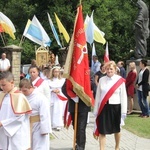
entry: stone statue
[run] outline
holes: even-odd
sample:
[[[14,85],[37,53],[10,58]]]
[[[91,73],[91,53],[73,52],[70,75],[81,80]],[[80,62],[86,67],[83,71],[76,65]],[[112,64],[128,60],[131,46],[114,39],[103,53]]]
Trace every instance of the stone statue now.
[[[139,10],[138,12],[137,19],[136,19],[134,24],[135,30],[135,40],[136,44],[135,51],[135,57],[138,58],[142,58],[146,57],[147,53],[147,41],[146,41],[149,36],[149,27],[148,29],[149,23],[149,13],[148,8],[145,3],[141,0],[138,0],[137,2],[137,6]]]

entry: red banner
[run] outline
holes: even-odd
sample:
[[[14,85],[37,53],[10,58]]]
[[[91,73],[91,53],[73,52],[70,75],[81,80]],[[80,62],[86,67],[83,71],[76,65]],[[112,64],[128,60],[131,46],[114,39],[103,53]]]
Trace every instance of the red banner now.
[[[88,52],[87,47],[85,34],[83,17],[82,10],[82,6],[80,5],[77,10],[78,10],[75,23],[74,32],[70,46],[70,47],[72,50],[72,57],[69,58],[71,58],[70,73],[68,78],[69,78],[73,85],[73,89],[76,94],[86,103],[86,105],[90,106],[94,104],[94,100],[92,91],[91,90],[90,76],[90,72],[88,56]],[[68,53],[69,55],[69,52]]]

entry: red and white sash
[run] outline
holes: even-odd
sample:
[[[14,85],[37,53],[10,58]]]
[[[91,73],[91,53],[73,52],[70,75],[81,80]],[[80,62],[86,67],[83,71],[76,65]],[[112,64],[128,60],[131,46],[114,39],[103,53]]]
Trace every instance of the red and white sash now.
[[[69,111],[68,113],[68,101],[67,101],[64,113],[64,127],[68,128],[70,125],[72,121],[71,115]]]
[[[65,101],[69,99],[60,91],[57,95],[60,100]]]
[[[100,122],[99,124],[98,117],[102,111],[105,105],[109,99],[118,87],[124,82],[126,81],[122,78],[119,78],[116,83],[113,84],[111,88],[110,86],[110,88],[107,92],[103,98],[99,107],[98,112],[96,119],[95,128],[94,134],[97,136],[99,136],[99,132],[97,128],[98,125],[99,127]]]
[[[71,124],[72,120],[70,112],[68,112],[68,101],[66,104],[64,115],[64,126],[67,128],[69,128],[70,124]],[[67,95],[71,98],[68,100],[70,100],[75,97],[76,97],[76,94],[74,93],[72,84],[67,78],[66,83],[66,89]]]
[[[44,80],[41,78],[39,78],[35,84],[32,86],[39,87]]]

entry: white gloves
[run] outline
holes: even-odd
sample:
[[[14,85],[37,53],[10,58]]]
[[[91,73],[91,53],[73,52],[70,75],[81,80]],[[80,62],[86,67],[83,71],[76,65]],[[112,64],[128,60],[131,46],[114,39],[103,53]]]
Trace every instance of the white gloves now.
[[[124,121],[126,117],[126,113],[123,113],[121,116],[121,124],[119,125],[124,126],[125,125]]]
[[[124,121],[126,117],[126,113],[123,113],[121,116],[121,117]]]
[[[71,99],[76,103],[80,102],[79,101],[79,97],[77,96],[72,98]]]

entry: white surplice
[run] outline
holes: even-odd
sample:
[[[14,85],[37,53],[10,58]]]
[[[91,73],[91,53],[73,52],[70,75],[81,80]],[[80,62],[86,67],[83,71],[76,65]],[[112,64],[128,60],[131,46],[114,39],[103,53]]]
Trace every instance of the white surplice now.
[[[51,129],[50,118],[49,104],[46,98],[43,94],[38,91],[38,89],[36,89],[28,96],[26,96],[31,106],[32,110],[32,112],[31,116],[34,116],[39,115],[40,117],[40,122],[33,123],[32,132],[32,150],[49,150],[49,133],[51,133]],[[46,134],[44,133],[48,133],[47,135],[43,135],[41,134]]]
[[[49,87],[48,83],[44,80],[41,84],[41,85],[37,87],[39,91],[40,92],[45,95],[49,102],[51,98],[50,97]],[[36,82],[41,78],[39,77],[38,77],[33,81],[32,82],[33,86],[34,86]]]
[[[60,78],[54,78],[51,80],[49,80],[49,84],[51,96],[50,95],[51,99],[51,120],[52,128],[62,127],[64,125],[63,121],[64,111],[64,106],[65,106],[67,101],[63,101],[59,99],[56,93],[52,92],[52,90],[57,89],[61,92],[63,91],[61,89],[64,83],[65,83],[65,79],[64,78],[58,79]]]
[[[0,122],[1,122],[3,126],[1,127],[0,128],[0,149],[5,150],[25,150],[29,148],[30,146],[30,130],[29,119],[29,115],[25,114],[15,114],[13,111],[10,98],[10,94],[6,94],[3,100],[0,110]]]

